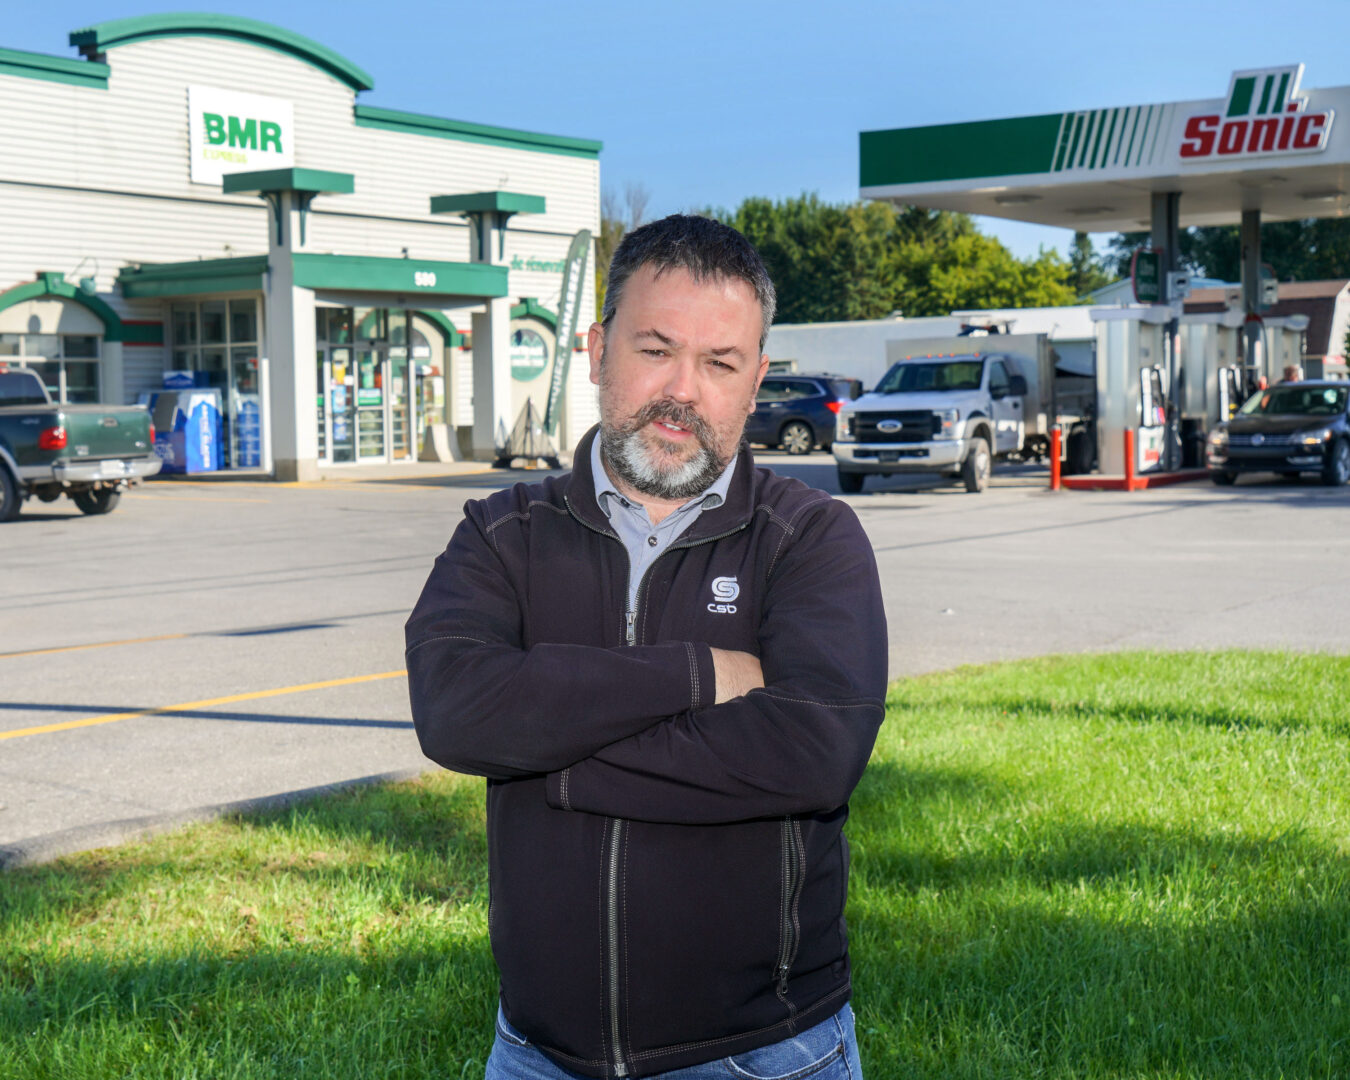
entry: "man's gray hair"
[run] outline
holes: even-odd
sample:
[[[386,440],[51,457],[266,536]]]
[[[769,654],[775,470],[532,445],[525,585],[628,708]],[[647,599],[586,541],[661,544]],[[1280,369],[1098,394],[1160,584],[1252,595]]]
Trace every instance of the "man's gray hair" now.
[[[761,258],[751,243],[736,229],[710,218],[676,214],[641,226],[624,236],[612,257],[602,313],[602,325],[608,330],[620,301],[627,281],[641,266],[652,265],[657,275],[673,269],[683,269],[697,282],[731,279],[743,281],[753,289],[762,311],[762,330],[759,346],[762,353],[776,310],[776,291]]]

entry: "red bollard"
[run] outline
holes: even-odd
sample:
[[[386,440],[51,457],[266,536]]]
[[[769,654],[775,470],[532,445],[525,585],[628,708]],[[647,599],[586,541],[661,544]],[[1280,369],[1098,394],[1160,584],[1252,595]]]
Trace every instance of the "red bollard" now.
[[[1061,489],[1061,429],[1059,425],[1052,426],[1050,445],[1050,490],[1057,491]]]
[[[1125,490],[1132,491],[1136,489],[1135,468],[1135,432],[1133,428],[1127,428],[1124,433],[1124,441],[1125,463],[1124,469],[1125,483]]]

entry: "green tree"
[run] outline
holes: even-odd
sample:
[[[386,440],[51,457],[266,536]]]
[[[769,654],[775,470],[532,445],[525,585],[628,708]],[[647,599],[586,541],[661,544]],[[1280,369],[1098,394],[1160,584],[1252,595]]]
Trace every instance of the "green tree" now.
[[[1350,277],[1350,219],[1328,218],[1263,223],[1261,230],[1261,261],[1270,265],[1279,280],[1313,280]],[[1235,282],[1241,278],[1241,242],[1239,226],[1187,227],[1178,236],[1182,264],[1199,275]],[[1108,260],[1120,274],[1128,274],[1130,259],[1134,250],[1149,243],[1148,232],[1115,234],[1109,242]]]
[[[1070,249],[1068,278],[1067,283],[1079,299],[1112,281],[1114,276],[1107,272],[1095,251],[1090,236],[1083,232],[1075,232],[1073,242]]]
[[[758,247],[780,295],[778,322],[844,321],[874,319],[899,311],[909,316],[935,315],[966,308],[1063,305],[1073,302],[1076,294],[1068,283],[1069,265],[1055,252],[1044,252],[1033,259],[1017,259],[998,240],[980,233],[967,215],[909,207],[899,209],[885,202],[829,204],[812,193],[776,202],[762,197],[746,199],[735,211],[705,211],[739,228]]]

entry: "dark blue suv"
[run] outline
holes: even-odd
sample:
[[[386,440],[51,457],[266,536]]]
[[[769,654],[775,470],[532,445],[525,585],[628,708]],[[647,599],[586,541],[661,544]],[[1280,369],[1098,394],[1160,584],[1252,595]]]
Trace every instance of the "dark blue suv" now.
[[[781,448],[794,455],[809,453],[816,446],[828,451],[833,441],[837,414],[842,403],[860,397],[863,387],[859,380],[842,376],[823,374],[779,374],[770,372],[764,379],[758,391],[756,409],[747,421],[744,438],[750,443]]]

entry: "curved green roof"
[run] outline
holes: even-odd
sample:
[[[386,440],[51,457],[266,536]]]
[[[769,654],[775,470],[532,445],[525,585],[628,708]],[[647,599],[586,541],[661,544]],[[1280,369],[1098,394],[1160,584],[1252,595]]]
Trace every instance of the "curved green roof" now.
[[[374,85],[372,77],[360,67],[328,48],[304,36],[267,23],[239,16],[201,13],[165,13],[112,20],[71,32],[69,42],[87,53],[102,53],[112,47],[150,38],[184,36],[216,36],[238,39],[293,55],[332,75],[355,90],[371,90]]]

